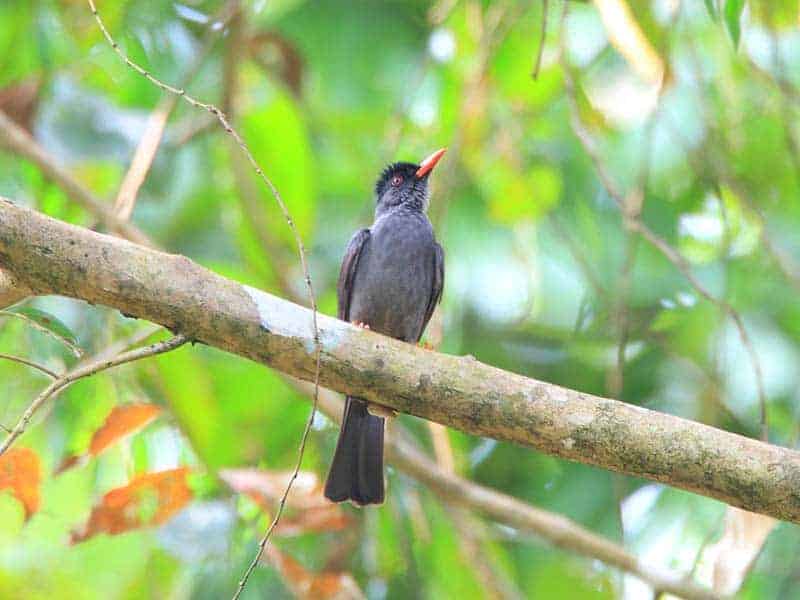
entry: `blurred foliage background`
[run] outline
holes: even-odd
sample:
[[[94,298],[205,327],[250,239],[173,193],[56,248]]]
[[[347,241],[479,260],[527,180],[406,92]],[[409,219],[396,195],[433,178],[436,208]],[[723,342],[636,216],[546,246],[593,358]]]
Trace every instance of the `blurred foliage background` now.
[[[470,354],[497,367],[758,437],[763,399],[771,443],[797,446],[800,349],[800,152],[800,37],[797,2],[727,0],[570,3],[526,1],[352,2],[285,0],[99,1],[98,9],[122,49],[153,74],[225,109],[281,192],[308,248],[311,272],[322,312],[335,315],[335,282],[344,247],[353,230],[371,223],[373,182],[387,161],[418,160],[441,145],[450,149],[436,173],[430,214],[446,252],[446,291],[428,336],[446,353]],[[0,598],[217,598],[231,595],[272,515],[285,472],[293,467],[310,403],[275,372],[208,347],[188,347],[76,383],[39,413],[0,482]],[[366,510],[322,506],[318,490],[334,448],[338,427],[321,415],[315,420],[298,486],[310,509],[292,508],[245,592],[245,598],[322,597],[330,590],[376,598],[642,598],[651,593],[644,584],[605,565],[472,515],[468,525],[442,500],[390,465],[387,504]],[[153,111],[164,110],[165,94],[115,56],[82,0],[6,0],[0,4],[0,106],[89,190],[112,205]],[[292,236],[272,197],[256,178],[230,137],[203,111],[177,102],[131,219],[161,247],[189,257],[224,275],[305,302],[303,279]],[[449,431],[445,438],[458,474],[571,519],[623,545],[650,564],[698,574],[708,582],[714,559],[708,551],[725,533],[725,505],[703,497],[545,456],[529,450]],[[51,297],[27,300],[13,310],[70,339],[88,356],[143,341],[154,328],[102,307]],[[0,150],[0,194],[69,222],[95,228],[98,218],[75,204],[35,163]],[[800,534],[794,525],[777,524],[738,594],[743,598],[797,598]],[[23,319],[0,313],[0,353],[26,357],[59,373],[80,361],[67,345]],[[0,423],[9,428],[48,380],[45,375],[15,362],[0,359]],[[411,417],[399,417],[421,447],[433,453],[436,430]],[[640,224],[686,261],[670,260],[641,234]],[[622,208],[599,176],[592,154],[611,182]],[[750,343],[744,342],[732,315],[740,317]]]

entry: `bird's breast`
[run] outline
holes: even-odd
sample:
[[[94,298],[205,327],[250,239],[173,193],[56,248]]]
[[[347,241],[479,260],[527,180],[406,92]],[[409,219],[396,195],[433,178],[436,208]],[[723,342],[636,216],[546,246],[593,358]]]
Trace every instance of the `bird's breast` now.
[[[435,248],[435,241],[432,228],[424,215],[419,213],[379,219],[373,226],[368,244],[359,261],[351,298],[350,320],[366,322],[375,331],[409,341],[415,341],[420,334],[427,304],[432,291]]]

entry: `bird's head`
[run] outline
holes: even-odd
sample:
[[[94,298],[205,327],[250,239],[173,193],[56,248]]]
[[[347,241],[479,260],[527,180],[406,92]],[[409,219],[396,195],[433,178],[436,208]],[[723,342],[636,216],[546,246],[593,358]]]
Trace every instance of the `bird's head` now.
[[[426,158],[419,164],[404,162],[398,162],[390,165],[384,170],[376,183],[375,189],[376,199],[376,215],[400,205],[424,211],[427,209],[429,200],[428,178],[434,167],[444,154],[447,149],[442,148]]]

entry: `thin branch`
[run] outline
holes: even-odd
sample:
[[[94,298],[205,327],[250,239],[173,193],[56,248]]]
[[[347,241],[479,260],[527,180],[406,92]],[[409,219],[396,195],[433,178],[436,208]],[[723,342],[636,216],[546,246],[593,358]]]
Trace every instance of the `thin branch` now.
[[[285,500],[300,469],[304,455],[307,439],[316,411],[316,401],[321,361],[321,347],[318,322],[318,308],[303,241],[283,199],[277,188],[258,163],[242,137],[232,126],[223,112],[213,104],[202,102],[187,94],[185,89],[172,86],[163,82],[148,71],[130,59],[122,50],[110,34],[98,13],[93,0],[87,0],[92,13],[106,40],[118,56],[130,67],[162,90],[181,98],[194,107],[204,109],[218,120],[223,129],[234,139],[257,175],[270,191],[280,209],[295,240],[311,308],[311,318],[316,359],[315,386],[315,398],[300,445],[295,470],[276,513],[276,516],[261,543],[257,554],[240,582],[233,598],[238,599],[250,575],[259,561],[270,536],[282,514]]]
[[[124,177],[115,200],[114,209],[120,219],[129,220],[132,214],[138,195],[139,190],[146,178],[161,142],[169,116],[175,104],[174,97],[170,96],[161,101],[149,116],[131,162],[130,166]]]
[[[589,262],[588,258],[570,232],[560,221],[555,212],[551,212],[548,218],[554,231],[562,240],[586,279],[598,297],[606,296],[607,292],[600,278],[591,266]]]
[[[134,225],[118,217],[114,210],[88,190],[67,171],[57,163],[56,159],[47,153],[27,132],[0,110],[0,144],[37,165],[46,178],[56,183],[70,199],[97,217],[112,231],[118,233],[125,238],[143,245],[152,246],[152,243],[146,235]]]
[[[686,138],[673,121],[667,120],[670,127],[670,132],[678,142],[695,172],[701,174],[705,178],[711,178],[710,172],[717,179],[710,183],[718,188],[723,185],[729,188],[750,212],[753,217],[758,221],[760,241],[763,249],[767,255],[776,265],[781,273],[790,285],[800,290],[800,268],[786,252],[778,248],[770,235],[766,218],[743,184],[719,161],[714,160],[713,154],[692,149]],[[714,129],[710,127],[709,134],[715,134]]]
[[[731,318],[738,332],[743,346],[748,354],[755,376],[759,400],[760,410],[761,437],[764,441],[768,441],[767,406],[761,364],[750,337],[746,330],[742,317],[727,301],[716,297],[702,285],[693,273],[689,264],[681,254],[639,220],[634,220],[628,224],[633,231],[637,232],[671,262],[685,277],[700,295],[717,306]]]
[[[38,293],[54,293],[108,306],[129,315],[155,322],[202,342],[263,363],[301,379],[318,380],[321,385],[470,433],[537,448],[545,453],[693,491],[745,509],[800,523],[800,453],[673,416],[565,388],[497,369],[467,357],[456,357],[430,352],[320,314],[321,369],[317,370],[317,354],[310,310],[210,272],[182,256],[166,254],[56,220],[0,198],[0,267],[12,271],[23,283]]]
[[[687,260],[675,249],[650,229],[640,218],[638,213],[629,211],[624,194],[619,189],[609,174],[591,135],[580,119],[576,98],[575,85],[568,64],[562,59],[568,101],[570,106],[570,122],[574,133],[591,159],[603,187],[621,210],[625,226],[640,235],[655,248],[681,272],[693,288],[704,298],[716,306],[733,321],[751,364],[754,373],[760,410],[761,437],[766,441],[768,437],[767,412],[767,401],[760,361],[740,315],[727,301],[712,294],[695,276]]]
[[[783,121],[782,127],[789,157],[794,169],[795,181],[800,184],[800,146],[795,138],[792,128],[794,120],[792,114],[792,110],[796,105],[785,91],[784,87],[779,85],[780,106],[781,114]],[[776,72],[776,80],[786,80],[786,66],[781,55],[778,37],[770,34],[771,48],[771,55],[773,66]]]
[[[491,558],[484,549],[486,530],[484,525],[471,511],[471,507],[451,502],[450,499],[442,498],[450,506],[448,511],[459,538],[457,546],[462,557],[470,566],[489,598],[521,598],[520,594],[511,588],[510,583],[500,578],[493,568]],[[440,424],[428,421],[437,464],[441,471],[452,476],[456,476],[454,456],[447,432],[447,428]]]
[[[144,347],[125,352],[112,359],[95,360],[78,367],[59,377],[37,396],[20,418],[16,425],[0,445],[0,457],[4,454],[18,437],[23,434],[35,413],[50,398],[80,379],[84,378],[120,365],[173,350],[190,341],[188,337],[181,335],[177,335],[169,339]]]
[[[120,186],[114,206],[115,211],[122,220],[129,220],[133,211],[139,190],[144,182],[151,167],[165,131],[168,119],[178,102],[179,97],[173,94],[168,94],[158,104],[150,115],[134,154],[129,168]],[[226,23],[235,18],[238,12],[238,3],[234,0],[229,0],[209,21],[198,51],[194,55],[191,63],[179,87],[183,88],[191,82],[200,70],[216,39]]]
[[[540,34],[540,41],[531,76],[535,80],[537,80],[539,74],[545,45],[547,28],[548,8],[548,0],[542,0],[542,10]]]
[[[713,592],[691,581],[688,577],[673,571],[648,565],[620,546],[565,517],[533,506],[502,492],[486,487],[445,470],[417,449],[417,445],[409,440],[409,435],[400,423],[394,423],[386,438],[386,458],[393,466],[427,487],[447,503],[470,509],[506,526],[533,534],[564,550],[601,561],[620,570],[633,574],[657,589],[662,589],[686,599],[717,597]],[[319,396],[319,409],[336,422],[341,422],[343,402],[339,394],[322,387]],[[300,392],[309,396],[313,392],[311,385],[291,377],[285,377],[287,381]]]
[[[11,311],[0,310],[0,318],[5,317],[17,318],[24,321],[32,327],[51,337],[60,343],[64,345],[77,357],[83,356],[83,350],[71,341],[63,336],[48,328],[42,325],[38,322],[25,314]]]
[[[57,379],[59,375],[53,371],[42,365],[21,357],[0,353],[0,359],[3,359],[19,363],[33,368],[45,374],[53,379]]]
[[[560,224],[555,215],[551,214],[551,221],[554,230],[564,242],[573,259],[580,268],[586,280],[590,282],[595,282],[595,293],[601,298],[606,297],[607,293],[600,283],[598,276],[580,247],[571,236],[569,232]],[[717,385],[717,380],[703,368],[690,359],[677,353],[668,347],[664,341],[652,332],[646,331],[640,334],[649,342],[654,344],[669,357],[676,361],[686,365],[695,371],[710,384]],[[711,398],[717,408],[729,419],[734,422],[740,431],[750,432],[752,428],[742,421],[742,419],[714,394]]]

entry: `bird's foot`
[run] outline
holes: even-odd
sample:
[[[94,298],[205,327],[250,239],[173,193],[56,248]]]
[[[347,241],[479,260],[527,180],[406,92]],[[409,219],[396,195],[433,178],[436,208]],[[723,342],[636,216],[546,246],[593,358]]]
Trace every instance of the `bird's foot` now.
[[[398,413],[391,408],[379,404],[369,403],[368,402],[367,407],[368,412],[372,415],[384,418],[392,417],[396,417]]]
[[[422,341],[418,344],[420,348],[431,351],[435,351],[435,349],[436,349],[434,345],[427,341]]]
[[[355,322],[351,323],[357,327],[368,330],[372,329],[368,326],[370,325],[366,323],[361,321],[353,321]]]

